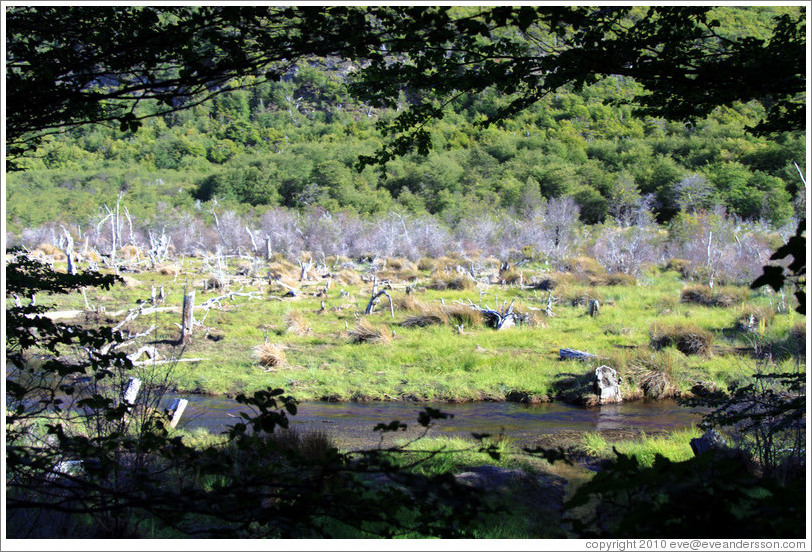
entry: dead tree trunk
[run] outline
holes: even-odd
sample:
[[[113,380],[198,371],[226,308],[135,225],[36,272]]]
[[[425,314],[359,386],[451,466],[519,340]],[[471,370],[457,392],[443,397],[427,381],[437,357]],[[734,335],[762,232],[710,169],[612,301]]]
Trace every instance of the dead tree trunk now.
[[[600,312],[600,305],[598,300],[593,299],[589,300],[588,307],[588,312],[589,316],[593,317],[597,317]]]
[[[194,308],[195,292],[193,291],[187,293],[185,288],[183,302],[182,313],[181,336],[180,341],[185,344],[191,340],[193,331],[194,319]]]
[[[568,348],[561,348],[560,353],[559,360],[586,360],[597,357],[596,355],[589,353]]]
[[[76,274],[76,270],[73,262],[74,246],[74,241],[71,235],[63,225],[62,229],[66,239],[65,252],[67,259],[67,268],[68,274],[72,275]]]

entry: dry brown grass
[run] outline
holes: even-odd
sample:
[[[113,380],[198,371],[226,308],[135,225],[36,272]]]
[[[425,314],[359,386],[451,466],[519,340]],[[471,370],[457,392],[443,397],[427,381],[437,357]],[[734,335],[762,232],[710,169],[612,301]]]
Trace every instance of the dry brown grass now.
[[[308,334],[312,332],[312,329],[303,313],[297,309],[293,309],[285,315],[284,321],[286,332],[300,336]]]
[[[168,264],[170,265],[161,265],[155,268],[160,275],[169,276],[176,276],[180,273],[180,268],[176,265]]]
[[[468,306],[456,303],[452,303],[445,306],[443,310],[448,320],[455,325],[462,325],[466,327],[472,327],[482,325],[484,321],[483,316],[481,312]]]
[[[253,351],[254,357],[259,364],[267,369],[279,368],[283,366],[287,363],[283,345],[274,343],[264,343],[254,347]]]
[[[144,256],[142,252],[138,247],[131,245],[127,245],[120,248],[117,253],[120,258],[127,260],[137,260],[143,258]]]
[[[377,327],[364,318],[359,320],[354,329],[350,330],[348,334],[352,343],[368,343],[387,344],[391,342],[391,335],[388,329]]]
[[[476,282],[466,275],[456,272],[448,274],[439,272],[434,274],[430,282],[427,287],[434,290],[455,290],[459,291],[468,290],[473,290],[476,286]]]
[[[404,327],[425,327],[433,325],[443,325],[448,322],[448,318],[441,313],[437,313],[425,312],[426,313],[417,314],[406,317],[401,324]]]
[[[680,296],[682,303],[698,304],[711,307],[721,307],[726,308],[745,302],[749,297],[749,290],[738,287],[725,287],[713,289],[705,285],[695,285],[683,289]]]
[[[418,313],[425,312],[428,308],[425,303],[413,295],[407,294],[408,295],[403,295],[393,298],[393,304],[395,309],[408,312]]]
[[[275,261],[268,264],[268,279],[294,279],[298,280],[301,271],[299,267],[289,262],[283,260],[281,261]]]
[[[637,280],[633,275],[622,273],[612,273],[601,276],[596,276],[590,277],[590,285],[595,286],[637,286]]]
[[[66,256],[62,250],[53,245],[49,243],[40,243],[33,252],[45,256],[50,256],[53,260],[58,261],[66,260]]]
[[[606,270],[598,261],[593,258],[584,256],[579,256],[567,260],[565,264],[565,269],[569,272],[576,274],[584,274],[590,276],[602,276],[606,275]]]
[[[362,280],[360,276],[356,271],[348,269],[344,269],[339,272],[335,275],[335,279],[340,283],[346,285],[358,285],[362,283]]]

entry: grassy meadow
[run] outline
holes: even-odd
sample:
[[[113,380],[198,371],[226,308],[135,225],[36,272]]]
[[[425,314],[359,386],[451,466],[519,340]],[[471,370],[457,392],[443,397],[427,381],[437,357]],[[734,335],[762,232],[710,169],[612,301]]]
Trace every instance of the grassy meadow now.
[[[416,263],[400,258],[362,262],[329,256],[320,263],[294,263],[278,257],[271,261],[229,259],[218,266],[212,259],[186,258],[164,265],[122,272],[125,282],[108,290],[92,290],[60,298],[53,310],[80,309],[79,323],[112,325],[140,306],[146,311],[121,329],[134,334],[156,326],[141,342],[156,345],[162,357],[205,360],[164,364],[180,392],[228,395],[279,386],[300,400],[360,401],[377,400],[457,401],[508,400],[530,403],[561,400],[590,406],[596,400],[591,386],[595,367],[608,364],[621,374],[624,400],[683,396],[699,390],[721,389],[771,363],[782,370],[797,362],[805,350],[805,318],[794,312],[793,297],[736,285],[710,288],[687,280],[671,267],[653,267],[639,278],[608,274],[588,257],[572,263],[569,272],[554,271],[539,262],[527,262],[501,270],[498,259],[425,258]],[[178,342],[184,289],[195,291],[196,321],[191,341],[182,347]],[[472,304],[504,311],[510,304],[522,322],[501,331],[488,326]],[[566,347],[597,355],[588,361],[559,361],[559,350]],[[375,282],[381,294],[371,314],[365,314]],[[599,315],[589,316],[588,300],[599,301]],[[153,303],[149,297],[163,287],[165,297]],[[209,309],[200,307],[207,301],[220,297]],[[64,262],[56,261],[55,268],[64,271]],[[301,264],[309,268],[302,279]]]

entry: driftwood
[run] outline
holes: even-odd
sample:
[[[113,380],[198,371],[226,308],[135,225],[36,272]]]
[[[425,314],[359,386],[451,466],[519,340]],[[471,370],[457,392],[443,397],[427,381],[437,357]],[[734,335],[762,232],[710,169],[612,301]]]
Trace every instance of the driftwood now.
[[[514,299],[508,306],[506,300],[499,310],[486,306],[484,307],[474,304],[470,299],[467,305],[457,300],[457,303],[467,306],[482,313],[485,324],[490,327],[499,330],[507,329],[525,321],[524,317],[516,314],[513,310]]]
[[[562,360],[580,360],[582,361],[598,357],[593,354],[568,348],[561,348],[559,354],[560,354],[559,359]]]
[[[392,318],[394,319],[394,311],[393,302],[391,297],[386,290],[377,291],[377,276],[374,277],[373,283],[372,294],[369,302],[365,310],[365,314],[367,315],[371,314],[373,310],[375,305],[381,296],[385,296],[389,299],[390,313]]]

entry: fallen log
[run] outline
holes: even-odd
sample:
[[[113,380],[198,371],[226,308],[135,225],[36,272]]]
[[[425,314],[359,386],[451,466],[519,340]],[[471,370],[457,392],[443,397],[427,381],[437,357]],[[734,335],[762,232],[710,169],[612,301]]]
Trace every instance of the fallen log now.
[[[587,352],[580,351],[568,348],[561,348],[559,354],[559,360],[578,360],[583,361],[594,358],[598,356]]]

